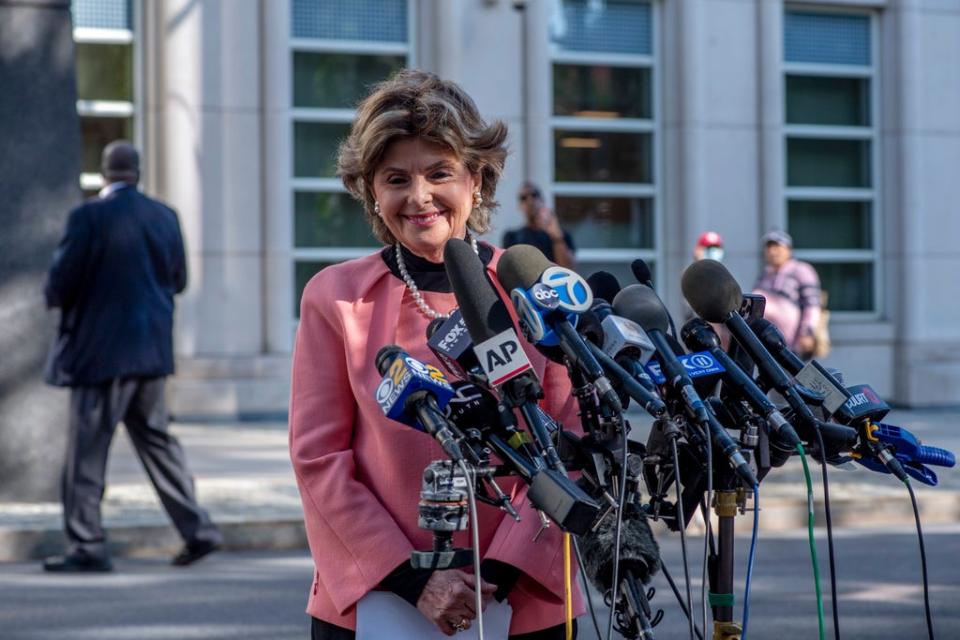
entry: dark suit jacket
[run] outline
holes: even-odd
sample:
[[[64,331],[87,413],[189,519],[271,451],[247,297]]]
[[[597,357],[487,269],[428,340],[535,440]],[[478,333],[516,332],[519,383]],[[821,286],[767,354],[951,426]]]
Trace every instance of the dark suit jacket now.
[[[89,386],[120,377],[168,375],[173,372],[172,326],[174,306],[173,297],[186,287],[186,268],[183,242],[177,215],[171,208],[142,194],[134,186],[124,186],[102,199],[89,200],[70,213],[65,234],[56,252],[45,288],[47,305],[62,309],[59,334],[48,363],[47,382],[62,386]]]

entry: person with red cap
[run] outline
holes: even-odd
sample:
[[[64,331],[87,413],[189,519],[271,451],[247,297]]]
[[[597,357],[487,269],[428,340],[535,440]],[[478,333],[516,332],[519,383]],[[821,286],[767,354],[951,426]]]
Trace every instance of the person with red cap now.
[[[722,261],[724,255],[723,240],[720,234],[715,231],[706,231],[700,235],[694,248],[693,252],[694,260],[698,261],[706,258],[718,261]]]

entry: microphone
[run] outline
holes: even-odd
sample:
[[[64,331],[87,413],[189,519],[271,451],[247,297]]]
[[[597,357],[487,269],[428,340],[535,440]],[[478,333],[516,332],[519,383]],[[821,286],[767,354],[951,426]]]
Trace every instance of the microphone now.
[[[511,412],[500,410],[496,399],[487,391],[469,382],[458,381],[452,385],[455,392],[447,406],[448,418],[462,431],[478,430],[483,441],[529,485],[527,496],[533,504],[564,530],[579,534],[587,532],[595,520],[598,509],[592,499],[572,480],[558,470],[547,468],[543,460],[529,445],[529,438],[517,428]]]
[[[739,475],[752,487],[759,484],[738,447],[724,428],[708,410],[699,396],[686,369],[676,356],[665,334],[668,323],[668,313],[652,289],[643,284],[629,285],[618,293],[614,301],[614,309],[617,314],[632,320],[642,327],[657,349],[655,357],[660,363],[667,385],[678,393],[687,408],[699,424],[710,431],[712,441],[722,452]]]
[[[725,368],[721,375],[725,385],[739,397],[745,400],[764,417],[771,431],[781,439],[786,441],[792,450],[801,441],[793,428],[772,402],[755,383],[722,348],[720,339],[711,325],[700,318],[692,318],[681,328],[681,336],[687,348],[693,351],[707,351]]]
[[[453,310],[449,318],[435,318],[427,327],[428,346],[439,361],[450,374],[462,380],[467,380],[482,386],[489,386],[489,382],[473,349],[473,343],[459,308]]]
[[[450,458],[455,461],[463,460],[463,455],[455,436],[441,408],[449,401],[454,391],[437,368],[420,362],[395,345],[387,345],[379,350],[376,356],[376,365],[379,373],[384,376],[376,391],[376,400],[387,417],[427,433],[435,438]]]
[[[505,305],[488,279],[485,267],[467,243],[454,237],[445,244],[444,259],[446,271],[465,322],[474,344],[474,351],[491,385],[497,388],[512,407],[519,408],[533,435],[551,467],[562,471],[563,466],[550,438],[547,420],[536,404],[543,396],[543,390],[521,345]]]
[[[603,299],[597,299],[590,310],[582,315],[578,330],[587,340],[587,345],[618,389],[640,404],[651,415],[658,417],[666,411],[666,407],[656,393],[652,380],[643,368],[655,351],[655,347],[639,325],[632,321],[614,314],[611,305]]]
[[[656,293],[652,278],[652,273],[647,263],[643,259],[637,258],[631,264],[631,271],[638,282],[647,286]],[[668,313],[667,318],[670,331],[670,335],[674,336],[678,335],[672,318]],[[664,307],[666,306],[657,294],[657,298]]]
[[[857,431],[848,427],[823,422],[817,419],[801,397],[795,380],[788,376],[738,313],[743,296],[740,286],[722,263],[707,258],[691,264],[684,272],[681,279],[681,287],[684,296],[695,312],[706,321],[724,324],[738,343],[756,364],[761,374],[785,399],[807,429],[807,440],[813,434],[813,430],[820,429],[825,438],[836,442],[838,447],[849,448],[856,443]]]
[[[554,265],[537,249],[529,245],[514,245],[505,251],[497,266],[497,276],[506,291],[508,291],[529,339],[536,345],[559,346],[565,355],[595,387],[600,398],[615,411],[622,411],[619,398],[606,377],[603,369],[574,328],[579,314],[591,309],[593,295],[584,279],[572,270]]]
[[[652,630],[650,621],[651,613],[644,589],[639,586],[647,584],[660,568],[659,548],[643,511],[636,504],[627,504],[622,518],[618,574],[622,586],[619,590],[628,601],[642,628],[643,637],[652,637]],[[612,591],[616,534],[616,514],[611,511],[590,531],[580,538],[578,544],[581,554],[584,574],[602,595]]]
[[[620,283],[614,275],[605,271],[599,271],[594,273],[587,278],[587,283],[593,293],[595,300],[599,299],[611,304],[614,298],[621,288]]]

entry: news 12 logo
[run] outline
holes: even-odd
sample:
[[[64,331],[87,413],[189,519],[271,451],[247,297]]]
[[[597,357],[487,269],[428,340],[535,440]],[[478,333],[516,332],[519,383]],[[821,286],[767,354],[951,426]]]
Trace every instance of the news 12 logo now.
[[[677,356],[690,378],[697,378],[724,372],[725,368],[708,352],[697,352]],[[660,385],[667,382],[658,361],[651,360],[644,366],[648,373],[655,384]]]

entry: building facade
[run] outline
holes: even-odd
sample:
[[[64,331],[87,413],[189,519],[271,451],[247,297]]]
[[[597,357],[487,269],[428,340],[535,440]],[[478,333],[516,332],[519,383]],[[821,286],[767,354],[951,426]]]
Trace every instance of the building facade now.
[[[762,267],[760,235],[773,228],[793,234],[797,256],[816,265],[828,294],[834,350],[826,362],[844,372],[847,383],[869,382],[890,401],[916,406],[960,404],[960,211],[960,72],[960,3],[955,0],[821,0],[816,3],[746,0],[73,0],[80,112],[85,149],[81,185],[90,192],[100,187],[96,166],[101,145],[116,137],[132,137],[144,152],[144,190],[172,204],[180,213],[190,258],[191,282],[179,305],[176,334],[179,371],[171,385],[173,411],[183,415],[277,414],[287,407],[289,365],[301,289],[318,268],[375,250],[360,209],[334,176],[334,154],[367,87],[405,65],[427,69],[463,85],[487,118],[507,122],[511,152],[497,198],[501,204],[489,241],[522,222],[515,196],[525,178],[539,183],[578,245],[578,267],[585,275],[606,268],[628,284],[632,260],[643,257],[653,269],[656,286],[676,317],[682,312],[679,278],[700,232],[718,230],[726,241],[726,264],[748,290]]]

